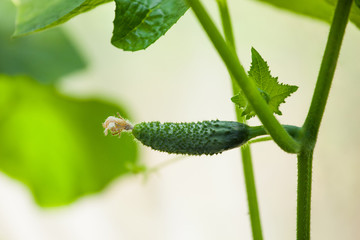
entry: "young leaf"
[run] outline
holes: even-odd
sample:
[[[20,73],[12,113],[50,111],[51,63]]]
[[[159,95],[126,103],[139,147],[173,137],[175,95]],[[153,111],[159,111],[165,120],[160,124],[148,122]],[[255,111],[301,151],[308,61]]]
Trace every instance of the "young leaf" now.
[[[296,0],[256,0],[258,1],[273,5],[274,6],[286,10],[299,14],[307,16],[321,20],[331,23],[332,18],[337,0],[300,0],[302,1]],[[350,21],[354,23],[360,29],[360,8],[356,8],[352,7],[350,15]],[[358,6],[360,0],[355,0]]]
[[[90,10],[101,4],[106,3],[113,0],[16,0],[17,14],[16,27],[15,31],[14,36],[18,36],[27,34],[35,32],[49,28],[58,25],[67,21],[73,17],[79,14]]]
[[[15,17],[15,9],[10,0],[0,0],[0,73],[4,73],[9,75],[22,74],[30,76],[43,83],[53,83],[65,75],[81,69],[85,67],[85,62],[81,55],[67,36],[61,29],[54,29],[31,36],[27,36],[20,38],[10,39],[14,29]]]
[[[298,87],[284,84],[278,82],[278,78],[272,77],[267,63],[254,48],[251,49],[252,55],[252,61],[250,70],[248,73],[249,77],[254,80],[260,92],[264,99],[269,105],[270,109],[275,113],[279,115],[283,115],[279,109],[280,104],[285,102],[285,98],[289,97],[290,95],[298,89]],[[242,115],[248,119],[256,115],[252,107],[249,103],[244,96],[242,92],[240,93],[234,96],[231,100],[241,108],[244,109]]]
[[[9,176],[22,182],[31,190],[37,203],[43,207],[50,207],[68,204],[85,195],[101,191],[115,178],[133,173],[135,169],[139,169],[137,146],[130,135],[124,133],[121,138],[113,137],[104,137],[103,130],[101,124],[108,116],[119,112],[122,116],[127,117],[126,112],[118,106],[94,99],[79,99],[67,97],[60,94],[51,86],[40,84],[28,77],[11,77],[0,75],[0,170]]]
[[[114,46],[127,51],[135,51],[145,49],[153,43],[170,29],[172,25],[176,23],[181,16],[186,12],[189,7],[186,2],[186,0],[139,0],[135,1],[131,0],[115,0],[116,6],[113,35],[111,41]]]

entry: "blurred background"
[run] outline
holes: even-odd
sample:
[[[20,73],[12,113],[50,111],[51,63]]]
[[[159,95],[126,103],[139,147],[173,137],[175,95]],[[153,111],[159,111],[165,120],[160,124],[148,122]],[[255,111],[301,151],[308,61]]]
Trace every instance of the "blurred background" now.
[[[63,56],[69,67],[64,66],[65,77],[57,76],[51,68],[58,63],[48,61],[45,55],[38,58],[44,62],[38,66],[45,72],[29,74],[39,82],[21,76],[11,77],[0,75],[0,235],[1,240],[79,240],[115,239],[134,240],[146,239],[167,240],[186,239],[190,240],[251,239],[251,234],[246,195],[239,150],[235,149],[213,157],[182,157],[156,152],[138,144],[124,133],[120,139],[110,136],[104,138],[101,124],[107,117],[119,111],[133,122],[150,121],[168,121],[235,120],[231,86],[226,69],[190,10],[165,35],[145,51],[125,52],[110,45],[115,4],[108,3],[73,19],[63,25],[61,34],[65,48],[75,48],[77,53],[72,56]],[[330,97],[322,124],[314,157],[312,211],[312,239],[360,239],[360,176],[359,121],[358,103],[360,84],[359,78],[360,30],[350,23],[346,33]],[[283,11],[255,1],[229,1],[231,9],[238,53],[245,68],[249,69],[251,59],[250,50],[253,46],[268,63],[273,76],[278,76],[281,82],[300,87],[280,108],[284,116],[276,117],[284,124],[302,125],[307,113],[326,41],[329,27],[327,23]],[[253,144],[253,161],[263,229],[265,239],[294,239],[296,231],[296,157],[283,152],[272,142]],[[145,165],[154,166],[170,160],[178,161],[145,177],[141,174],[130,174]],[[206,6],[219,24],[215,1],[207,1]],[[0,70],[2,74],[13,75],[17,73]],[[257,119],[252,119],[249,125],[259,124]],[[85,67],[76,72],[71,66]],[[0,57],[6,56],[6,51],[1,48]],[[7,57],[0,65],[10,62]],[[34,50],[29,55],[41,54]]]

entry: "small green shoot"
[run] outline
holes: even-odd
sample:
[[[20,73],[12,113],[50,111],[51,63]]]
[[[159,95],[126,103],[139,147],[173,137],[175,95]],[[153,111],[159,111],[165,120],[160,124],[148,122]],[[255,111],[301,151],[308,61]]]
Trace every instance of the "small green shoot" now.
[[[285,102],[285,99],[288,97],[298,89],[298,87],[290,85],[279,83],[277,77],[272,77],[270,73],[269,67],[266,62],[254,48],[251,49],[252,55],[252,61],[250,70],[248,73],[249,77],[254,80],[260,92],[264,99],[268,104],[271,110],[278,115],[283,115],[279,109],[280,104]],[[253,108],[246,98],[241,90],[238,94],[231,98],[231,99],[239,108],[243,109],[242,115],[249,119],[255,116],[255,113]]]

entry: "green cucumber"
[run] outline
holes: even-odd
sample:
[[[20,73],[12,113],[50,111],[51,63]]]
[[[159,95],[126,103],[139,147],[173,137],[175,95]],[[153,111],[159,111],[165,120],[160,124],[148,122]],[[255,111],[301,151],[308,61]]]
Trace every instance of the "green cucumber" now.
[[[239,122],[214,120],[212,121],[208,121],[184,123],[173,123],[145,122],[136,124],[132,130],[133,135],[143,144],[152,148],[152,149],[164,152],[180,154],[197,155],[211,155],[220,153],[226,150],[232,149],[240,146],[247,142],[250,138],[261,135],[266,134],[265,128],[254,127],[250,127],[247,125]]]
[[[122,131],[131,131],[135,138],[145,145],[159,151],[178,154],[199,155],[211,155],[220,153],[224,151],[238,147],[242,145],[252,138],[262,135],[268,134],[263,126],[259,126],[251,127],[242,123],[230,121],[221,121],[217,120],[185,123],[175,123],[145,122],[139,123],[134,126],[129,122],[118,115],[118,117],[109,116],[103,124],[105,136],[109,131],[114,135],[120,136]],[[301,128],[289,125],[282,125],[290,135],[296,139],[301,138]]]

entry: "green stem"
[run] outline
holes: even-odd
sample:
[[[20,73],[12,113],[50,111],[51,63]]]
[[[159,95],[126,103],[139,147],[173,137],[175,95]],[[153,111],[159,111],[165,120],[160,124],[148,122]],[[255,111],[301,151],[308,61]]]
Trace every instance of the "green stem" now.
[[[300,138],[302,135],[302,128],[296,126],[290,125],[282,125],[284,129],[288,132],[289,135],[296,139]],[[267,135],[268,133],[264,127],[264,126],[260,125],[262,126],[254,126],[250,127],[250,134],[249,139],[250,139],[263,135]]]
[[[313,140],[312,144],[315,144],[317,138],[318,132],[328,97],[337,62],[343,38],[353,0],[339,0],[335,12],[330,30],[326,47],[322,61],[316,85],[308,114],[304,124],[304,130],[306,134],[309,134],[308,139]]]
[[[235,39],[233,33],[230,15],[228,7],[227,0],[217,0],[218,6],[220,12],[222,24],[223,29],[226,42],[227,43],[234,49],[235,49]]]
[[[251,149],[249,144],[245,144],[240,148],[244,175],[245,180],[245,184],[247,195],[249,214],[252,232],[253,238],[255,240],[261,240],[263,239],[261,223],[259,207],[257,197],[255,180],[253,168],[252,159]],[[241,115],[242,111],[235,105],[235,110],[238,121],[246,124],[246,119]],[[239,88],[235,81],[231,75],[232,86],[233,90],[233,96],[239,92]],[[226,30],[225,35],[226,37]]]
[[[312,148],[306,151],[302,151],[298,156],[298,174],[297,197],[297,240],[310,240],[310,232],[311,200],[312,176],[312,165],[313,153]]]
[[[256,143],[268,141],[273,140],[270,136],[266,136],[266,137],[257,138],[249,141],[247,143],[250,145]]]
[[[309,111],[303,127],[302,149],[298,157],[298,180],[297,203],[297,240],[306,240],[310,239],[311,198],[312,168],[313,152],[317,138],[319,129],[324,112],[334,74],[341,46],[353,0],[339,0],[336,7],[335,12],[330,30],[326,47],[322,61],[317,81]]]
[[[198,0],[188,0],[189,4],[192,8],[199,21],[208,35],[221,57],[237,83],[243,91],[246,97],[254,109],[257,115],[269,133],[277,144],[285,151],[291,153],[298,153],[300,149],[300,145],[288,134],[275,117],[265,101],[260,94],[254,82],[250,79],[248,77],[242,65],[240,64],[239,60],[233,50],[225,41],[202,5]]]
[[[247,193],[249,212],[250,219],[253,237],[254,240],[263,240],[259,209],[256,191],[255,179],[253,170],[252,161],[252,157],[251,152],[250,145],[246,144],[241,147],[241,153],[243,165],[243,169],[245,181],[245,185]],[[236,50],[234,36],[233,34],[231,20],[229,12],[228,5],[226,0],[217,0],[218,6],[220,12],[223,29],[226,41],[236,54]],[[233,96],[239,92],[239,87],[230,71],[229,73],[231,78],[233,92]],[[235,110],[238,122],[246,123],[246,119],[241,116],[241,110],[235,106]]]
[[[241,153],[244,172],[246,190],[249,207],[250,220],[252,229],[253,239],[256,240],[263,240],[262,232],[260,216],[257,197],[255,182],[254,174],[253,169],[251,152],[249,144],[246,144],[241,147]]]

